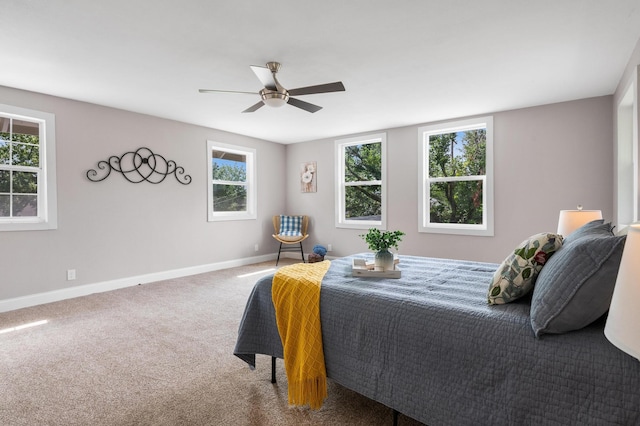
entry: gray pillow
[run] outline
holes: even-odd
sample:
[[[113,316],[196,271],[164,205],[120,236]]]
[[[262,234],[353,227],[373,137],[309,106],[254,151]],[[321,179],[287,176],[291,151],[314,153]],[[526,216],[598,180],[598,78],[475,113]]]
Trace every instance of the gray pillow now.
[[[584,235],[565,244],[552,256],[539,273],[533,293],[531,304],[531,324],[536,337],[546,333],[557,334],[579,329],[588,325],[606,313],[610,304],[626,237],[620,236],[606,235],[597,230],[590,235]]]
[[[600,220],[595,220],[588,223],[575,230],[575,231],[565,237],[564,244],[567,244],[580,238],[585,236],[602,235],[606,235],[608,236],[613,235],[611,223],[604,223],[604,219],[598,219]]]

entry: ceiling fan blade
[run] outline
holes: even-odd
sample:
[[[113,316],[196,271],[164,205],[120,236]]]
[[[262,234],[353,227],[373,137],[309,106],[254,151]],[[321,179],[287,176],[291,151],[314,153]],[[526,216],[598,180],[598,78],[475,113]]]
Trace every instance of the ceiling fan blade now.
[[[235,91],[222,90],[208,89],[207,89],[198,89],[199,93],[221,93],[242,94],[250,94],[255,95],[259,93],[257,92]]]
[[[248,113],[253,112],[262,107],[263,105],[264,107],[264,103],[263,101],[259,101],[259,102],[250,107],[243,111],[241,112],[244,113]]]
[[[273,75],[272,71],[265,67],[255,66],[249,66],[253,71],[266,89],[273,90],[277,90],[276,82]]]
[[[294,96],[311,94],[326,93],[332,92],[345,91],[345,88],[342,82],[333,82],[335,83],[330,83],[318,85],[299,88],[288,90],[289,95]]]
[[[287,103],[291,105],[307,111],[311,113],[314,113],[322,109],[322,107],[291,97],[290,97]]]

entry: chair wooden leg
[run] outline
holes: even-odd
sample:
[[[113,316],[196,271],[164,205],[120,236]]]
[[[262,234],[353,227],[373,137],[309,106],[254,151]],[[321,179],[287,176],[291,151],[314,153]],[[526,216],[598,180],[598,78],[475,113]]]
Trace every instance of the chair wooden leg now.
[[[282,247],[282,243],[280,243],[277,259],[276,264],[277,267],[279,260]]]
[[[305,262],[304,253],[303,251],[302,242],[298,243],[300,244],[300,249],[302,257],[302,260],[304,264]]]

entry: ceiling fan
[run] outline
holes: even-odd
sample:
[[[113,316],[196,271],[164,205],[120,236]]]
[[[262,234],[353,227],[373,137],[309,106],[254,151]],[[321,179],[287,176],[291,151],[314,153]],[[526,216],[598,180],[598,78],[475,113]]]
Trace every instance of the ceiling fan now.
[[[280,68],[281,64],[277,62],[267,62],[266,67],[256,66],[250,66],[265,88],[256,93],[262,98],[259,102],[241,112],[246,113],[253,112],[266,105],[273,107],[280,107],[286,103],[312,113],[319,111],[323,107],[309,103],[293,97],[294,96],[333,92],[346,91],[342,82],[337,82],[298,88],[287,90],[277,81],[276,74]],[[206,89],[199,89],[199,93],[228,93],[255,94],[256,92],[233,91]]]

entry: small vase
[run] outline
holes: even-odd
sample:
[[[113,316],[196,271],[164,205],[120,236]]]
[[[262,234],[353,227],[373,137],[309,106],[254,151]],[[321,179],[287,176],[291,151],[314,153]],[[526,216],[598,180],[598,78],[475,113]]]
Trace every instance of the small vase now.
[[[375,261],[374,265],[376,268],[376,270],[390,271],[394,271],[394,258],[393,253],[389,252],[388,249],[382,249],[375,254]]]

